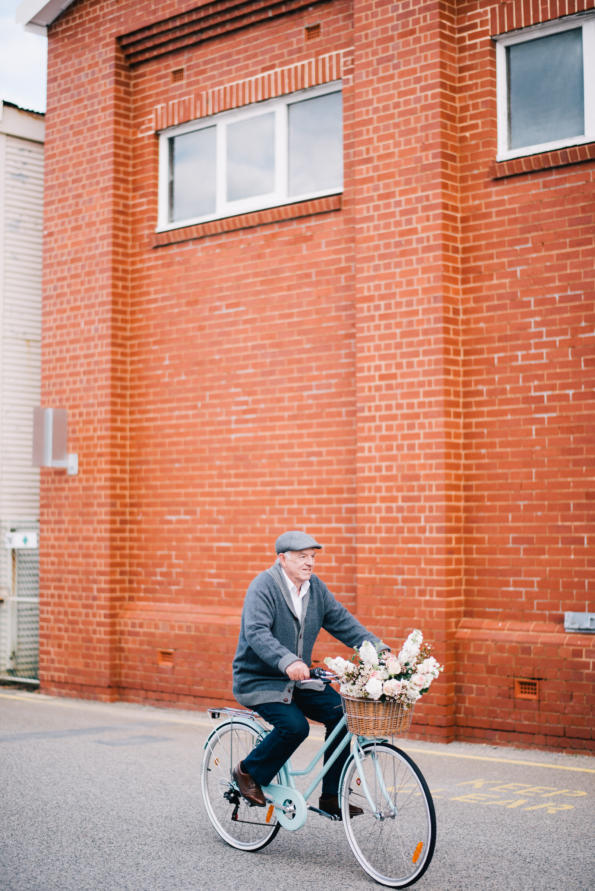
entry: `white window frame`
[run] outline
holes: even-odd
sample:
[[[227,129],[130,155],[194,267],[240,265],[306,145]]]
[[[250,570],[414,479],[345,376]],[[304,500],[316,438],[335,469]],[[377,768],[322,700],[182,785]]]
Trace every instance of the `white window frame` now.
[[[326,84],[206,117],[164,130],[159,133],[159,161],[158,220],[157,231],[167,231],[195,224],[330,195],[339,194],[343,190],[342,171],[340,184],[330,189],[288,196],[288,106],[297,102],[328,94],[342,91],[341,80]],[[172,137],[216,125],[216,211],[211,214],[172,221],[168,220],[169,210],[169,141]],[[234,201],[226,200],[226,134],[228,125],[270,112],[275,115],[275,186],[272,192]]]
[[[498,149],[497,160],[504,160],[595,141],[595,14],[590,12],[528,28],[496,38],[497,82]],[[584,113],[585,130],[584,134],[545,143],[509,148],[509,128],[508,115],[509,107],[506,47],[579,27],[582,27],[583,47]]]

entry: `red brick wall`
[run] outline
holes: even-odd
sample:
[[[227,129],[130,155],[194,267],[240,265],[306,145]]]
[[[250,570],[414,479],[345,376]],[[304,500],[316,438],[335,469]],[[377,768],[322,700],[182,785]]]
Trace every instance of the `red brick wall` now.
[[[102,10],[95,4],[78,4],[52,32],[47,95],[50,136],[46,148],[46,206],[44,241],[43,362],[42,403],[69,409],[70,450],[78,453],[81,471],[78,476],[65,478],[63,474],[42,470],[41,509],[41,546],[40,658],[42,682],[50,689],[80,691],[108,698],[116,696],[118,660],[118,609],[128,594],[128,355],[129,243],[130,103],[128,80],[118,48],[102,28]]]
[[[592,674],[591,638],[563,633],[563,612],[593,610],[593,491],[587,480],[593,469],[593,336],[595,280],[593,253],[595,218],[592,162],[566,165],[562,152],[496,165],[494,52],[490,34],[593,7],[593,3],[543,4],[539,17],[533,4],[461,4],[468,25],[460,41],[461,218],[464,456],[465,628],[456,635],[459,654],[457,709],[461,735],[571,746],[591,735],[589,716],[592,706],[585,702],[583,684]],[[511,698],[514,676],[540,679],[540,701],[528,702]],[[573,159],[592,157],[592,146],[577,149]]]
[[[462,613],[461,489],[461,458],[459,277],[457,239],[456,54],[454,4],[452,3],[354,4],[354,78],[357,99],[355,208],[356,234],[356,372],[358,415],[357,507],[358,605],[365,623],[392,630],[391,637],[402,638],[411,627],[419,626],[436,642],[447,669],[442,687],[418,712],[429,715],[435,732],[452,732],[454,717],[454,632]]]
[[[592,680],[593,666],[592,645],[588,635],[565,633],[551,623],[463,619],[456,634],[461,661],[456,690],[458,713],[458,735],[461,739],[490,741],[527,747],[558,748],[573,752],[592,748],[592,718],[595,699]],[[529,683],[531,696],[535,692],[535,698],[525,698],[524,687],[517,689],[518,681]]]
[[[528,4],[340,1],[293,5],[293,12],[177,50],[136,63],[130,47],[157,19],[153,3],[79,0],[58,19],[49,33],[43,403],[69,408],[70,449],[80,454],[77,478],[44,470],[41,525],[42,685],[46,691],[194,704],[230,699],[230,668],[244,591],[252,575],[272,562],[272,543],[281,529],[305,526],[325,542],[317,571],[366,624],[395,645],[413,626],[422,627],[447,667],[442,680],[417,710],[416,732],[434,738],[486,738],[562,747],[587,747],[589,637],[563,634],[563,611],[588,609],[590,493],[586,480],[592,466],[593,242],[592,162],[543,159],[537,172],[496,164],[495,55],[491,34],[526,23]],[[207,102],[242,103],[242,90],[287,76],[335,77],[338,65],[344,83],[344,195],[157,236],[157,126],[193,117]],[[512,699],[513,679],[540,678],[538,703]],[[159,3],[159,21],[185,13],[188,3]],[[319,36],[308,40],[305,26],[319,23]],[[326,638],[317,656],[339,650]],[[542,19],[560,14],[552,1]]]

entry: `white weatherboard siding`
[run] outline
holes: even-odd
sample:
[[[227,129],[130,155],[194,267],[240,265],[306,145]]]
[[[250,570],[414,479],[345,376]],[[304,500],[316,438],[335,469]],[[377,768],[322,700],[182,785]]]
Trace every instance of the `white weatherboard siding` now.
[[[40,405],[42,232],[43,222],[43,117],[0,102],[0,596],[6,600],[0,606],[0,674],[6,669],[9,645],[9,605],[6,601],[10,590],[13,554],[5,545],[5,535],[12,529],[37,529],[39,512],[39,469],[32,466],[32,419],[34,406]]]

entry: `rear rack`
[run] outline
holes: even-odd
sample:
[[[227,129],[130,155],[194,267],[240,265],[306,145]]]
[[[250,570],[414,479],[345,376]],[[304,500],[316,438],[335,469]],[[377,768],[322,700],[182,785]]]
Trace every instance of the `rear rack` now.
[[[262,720],[256,711],[231,707],[209,707],[207,711],[213,720],[218,720],[223,715],[227,715],[241,717],[250,717]]]

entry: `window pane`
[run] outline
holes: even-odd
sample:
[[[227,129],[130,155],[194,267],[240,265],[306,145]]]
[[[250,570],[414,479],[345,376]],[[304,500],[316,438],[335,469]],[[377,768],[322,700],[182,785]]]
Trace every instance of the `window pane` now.
[[[227,127],[227,200],[232,201],[269,193],[275,190],[274,129],[275,117],[272,112],[232,124]]]
[[[305,193],[342,188],[342,96],[339,91],[318,97],[291,104],[288,109],[289,119],[289,194],[293,196]]]
[[[582,30],[578,28],[507,47],[508,68],[510,148],[540,144],[584,134],[583,68]]]
[[[169,140],[170,150],[170,196],[169,221],[175,221],[208,215],[215,213],[215,199],[216,127],[209,127],[174,137]]]

